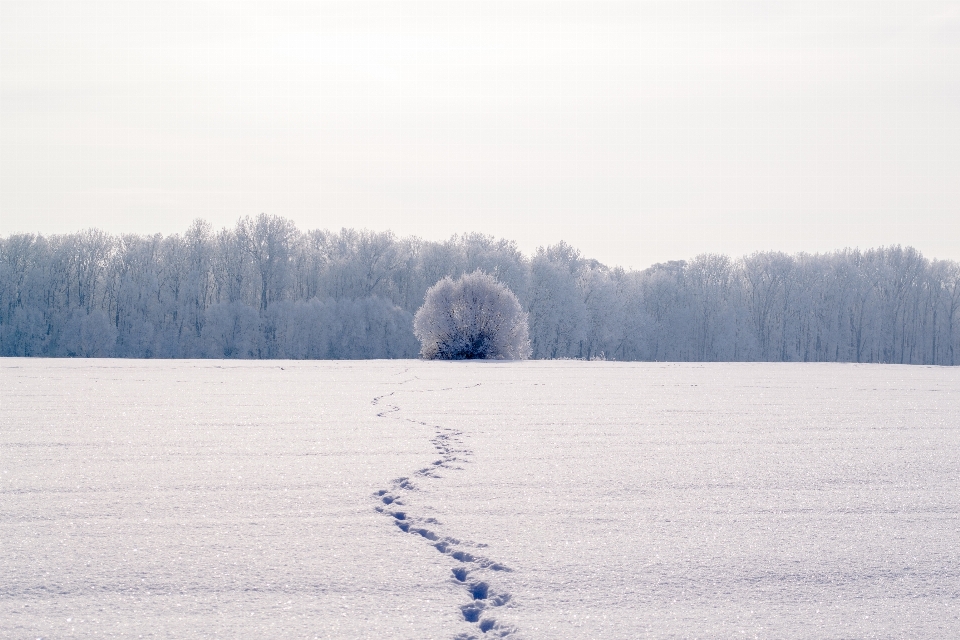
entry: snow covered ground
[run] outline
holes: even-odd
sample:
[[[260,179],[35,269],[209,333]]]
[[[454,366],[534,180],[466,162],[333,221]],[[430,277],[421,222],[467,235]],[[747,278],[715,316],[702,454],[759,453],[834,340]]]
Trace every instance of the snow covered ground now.
[[[176,361],[3,359],[0,363],[0,637],[21,638],[78,636],[173,637],[521,638],[960,637],[960,369],[869,365],[600,363],[565,361],[520,363]]]

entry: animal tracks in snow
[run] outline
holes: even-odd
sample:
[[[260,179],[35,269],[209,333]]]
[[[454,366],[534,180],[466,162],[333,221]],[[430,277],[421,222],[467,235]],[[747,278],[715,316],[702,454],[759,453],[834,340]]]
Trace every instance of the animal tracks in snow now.
[[[376,511],[388,517],[392,525],[403,533],[418,536],[452,561],[451,580],[463,588],[467,601],[459,607],[465,623],[469,624],[482,635],[469,631],[458,634],[453,640],[477,639],[481,637],[506,637],[514,634],[516,629],[498,622],[493,615],[496,609],[512,601],[510,594],[495,588],[494,579],[498,572],[510,572],[508,567],[477,552],[486,546],[444,535],[441,523],[434,518],[421,516],[406,504],[405,497],[418,490],[416,482],[441,480],[445,472],[463,470],[462,464],[468,463],[472,452],[465,447],[463,431],[399,416],[401,406],[387,402],[399,393],[419,393],[455,390],[447,388],[436,390],[411,390],[393,391],[373,399],[372,404],[380,409],[378,417],[406,420],[433,430],[434,436],[431,441],[439,457],[428,465],[415,471],[411,477],[400,477],[392,481],[390,487],[375,492]],[[399,383],[410,383],[413,379]]]

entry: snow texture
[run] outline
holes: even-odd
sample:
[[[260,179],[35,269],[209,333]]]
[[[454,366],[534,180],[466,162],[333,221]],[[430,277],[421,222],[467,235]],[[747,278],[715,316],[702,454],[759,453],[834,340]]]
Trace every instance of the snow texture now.
[[[0,637],[11,637],[610,638],[675,637],[958,637],[960,628],[960,370],[933,367],[815,364],[631,364],[600,362],[421,362],[157,361],[3,359],[0,364]]]

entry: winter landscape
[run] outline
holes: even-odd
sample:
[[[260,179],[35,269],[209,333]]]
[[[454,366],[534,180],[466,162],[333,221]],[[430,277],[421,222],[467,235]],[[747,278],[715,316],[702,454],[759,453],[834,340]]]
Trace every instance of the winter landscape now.
[[[585,639],[688,638],[960,638],[960,5],[955,0],[703,1],[250,0],[226,1],[0,0],[0,639],[75,638]]]
[[[812,363],[626,363],[570,361],[478,362],[376,361],[62,360],[9,358],[0,366],[0,532],[3,572],[0,635],[13,638],[132,637],[636,638],[641,637],[952,637],[960,633],[960,369],[938,367]]]

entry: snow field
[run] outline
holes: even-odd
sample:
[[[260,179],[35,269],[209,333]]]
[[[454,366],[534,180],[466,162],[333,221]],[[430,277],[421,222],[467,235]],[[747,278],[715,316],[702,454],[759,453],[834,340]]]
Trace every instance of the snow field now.
[[[7,637],[229,637],[540,638],[733,637],[952,637],[960,633],[960,370],[943,368],[854,365],[367,361],[363,362],[136,361],[5,359],[0,364],[0,566],[0,635]]]
[[[427,550],[400,545],[370,507],[369,494],[378,483],[422,462],[428,442],[412,425],[378,420],[369,404],[378,384],[369,365],[225,362],[69,360],[3,360],[0,465],[0,562],[4,577],[0,593],[0,636],[7,638],[68,637],[433,637],[437,628],[459,623],[446,570],[429,564]]]
[[[490,544],[483,552],[514,570],[494,577],[490,584],[513,595],[511,605],[495,612],[497,620],[523,637],[554,638],[721,637],[950,637],[960,633],[960,373],[956,369],[849,365],[745,364],[625,364],[564,362],[437,363],[412,370],[418,376],[393,396],[397,416],[461,431],[471,452],[470,463],[421,488],[414,498],[423,515],[444,523],[443,534]]]

